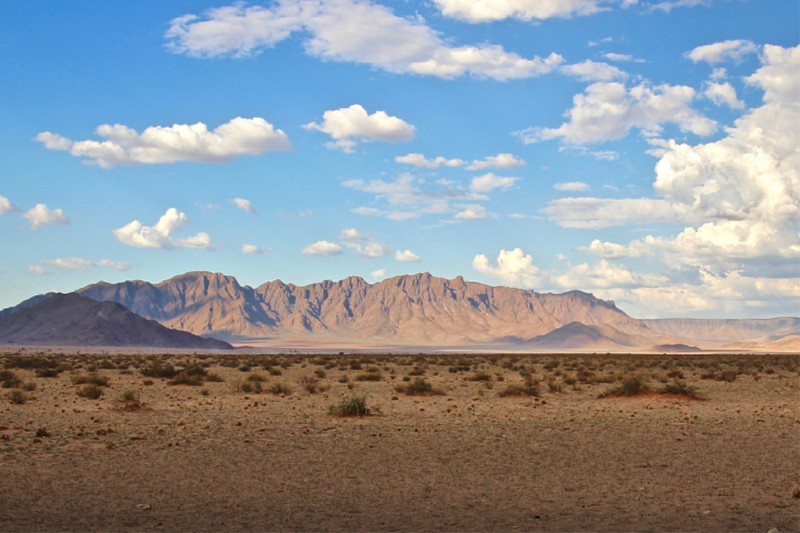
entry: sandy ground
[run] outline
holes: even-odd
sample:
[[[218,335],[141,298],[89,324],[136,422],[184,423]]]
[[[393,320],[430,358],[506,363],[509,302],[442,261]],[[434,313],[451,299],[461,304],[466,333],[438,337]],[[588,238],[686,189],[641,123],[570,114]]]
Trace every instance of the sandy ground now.
[[[800,500],[791,494],[800,477],[800,356],[501,356],[196,356],[166,355],[162,362],[177,366],[199,363],[224,380],[199,386],[169,385],[167,379],[143,377],[139,370],[157,359],[153,356],[50,355],[46,358],[0,357],[5,368],[46,360],[65,365],[57,377],[38,377],[34,368],[10,368],[20,387],[35,385],[24,404],[14,404],[4,396],[14,389],[0,389],[0,531],[769,531],[800,531]],[[702,401],[651,392],[634,398],[597,398],[619,383],[596,383],[609,374],[644,376],[655,391],[678,372],[707,399]],[[348,397],[365,395],[376,415],[348,418],[328,415],[328,407]],[[73,381],[91,370],[110,381],[97,401],[79,397]],[[445,394],[439,396],[409,397],[394,390],[413,371]],[[509,385],[522,383],[526,372],[541,381],[539,398],[498,396]],[[251,376],[260,376],[263,390],[279,382],[294,390],[282,395],[241,391],[255,384]],[[124,391],[133,391],[144,405],[139,410],[125,410],[119,399]],[[733,382],[700,378],[726,370],[737,374]],[[315,372],[321,373],[314,394],[302,386]],[[371,369],[380,371],[380,381],[357,381]],[[485,371],[492,381],[468,380]],[[563,389],[551,393],[547,380]]]

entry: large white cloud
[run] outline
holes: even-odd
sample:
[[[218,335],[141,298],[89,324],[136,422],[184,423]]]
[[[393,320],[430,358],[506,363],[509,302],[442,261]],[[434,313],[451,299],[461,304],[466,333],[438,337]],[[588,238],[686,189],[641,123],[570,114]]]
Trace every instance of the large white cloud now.
[[[62,209],[58,208],[53,210],[49,209],[45,204],[37,204],[35,207],[25,212],[22,216],[31,222],[31,229],[35,230],[50,225],[66,225],[70,223],[69,218],[64,214]]]
[[[507,153],[501,153],[496,156],[489,156],[481,160],[474,160],[470,165],[465,168],[468,170],[480,170],[490,168],[515,169],[527,164],[523,159],[515,157],[513,154]]]
[[[727,61],[741,62],[746,55],[758,52],[759,47],[752,42],[747,40],[728,40],[707,45],[699,46],[686,53],[686,57],[696,63],[701,61],[706,62],[712,65]]]
[[[50,132],[42,132],[34,139],[43,143],[49,149],[68,151],[75,156],[88,158],[87,162],[107,169],[119,164],[148,164],[173,163],[178,161],[225,162],[242,155],[259,155],[269,151],[292,151],[292,146],[285,133],[262,118],[257,117],[250,119],[238,117],[209,131],[206,125],[200,122],[193,125],[177,124],[169,127],[155,126],[148,127],[140,134],[128,127],[119,124],[98,126],[96,134],[107,139],[103,141],[88,140],[75,142]]]
[[[414,253],[409,250],[401,251],[398,250],[395,254],[395,260],[402,262],[421,262],[421,257]]]
[[[0,215],[3,215],[16,212],[19,212],[19,208],[11,203],[9,199],[0,195]]]
[[[302,254],[309,255],[325,256],[326,257],[340,255],[343,253],[342,247],[337,244],[322,240],[307,246],[302,250]]]
[[[380,141],[391,142],[408,141],[414,138],[414,127],[397,117],[391,116],[383,111],[377,111],[370,116],[361,105],[355,104],[347,108],[325,111],[322,124],[312,123],[302,126],[306,129],[319,131],[329,135],[336,141],[328,146],[332,148],[341,148],[346,152],[351,153],[357,139],[364,141]]]
[[[734,109],[743,109],[745,106],[744,102],[740,101],[737,97],[735,89],[729,82],[721,83],[712,82],[706,84],[703,93],[703,95],[713,101],[716,106],[726,105]]]
[[[515,18],[523,20],[537,19],[541,20],[556,17],[570,17],[574,15],[588,15],[596,13],[604,9],[600,5],[603,1],[593,0],[433,0],[444,15],[472,23],[478,23],[502,20],[508,18]]]
[[[140,248],[149,248],[170,250],[184,248],[191,248],[209,251],[214,249],[209,234],[202,232],[184,239],[174,239],[172,235],[181,231],[189,221],[188,216],[174,208],[169,208],[153,227],[144,226],[138,219],[133,221],[121,228],[113,230],[115,237],[121,242],[127,245]]]
[[[582,81],[592,81],[590,82],[604,81],[623,80],[628,77],[627,73],[611,65],[586,60],[585,62],[575,64],[562,66],[560,69],[562,73],[577,77]]]
[[[663,123],[675,123],[683,131],[706,136],[716,131],[716,122],[702,115],[690,107],[697,93],[692,87],[664,85],[654,86],[645,82],[627,90],[624,84],[616,82],[599,82],[591,85],[581,94],[576,95],[573,99],[574,106],[567,114],[570,120],[557,128],[530,128],[517,133],[526,144],[549,139],[559,139],[567,144],[580,145],[622,138],[626,136],[632,128],[639,128],[646,136],[654,136],[661,132]]]
[[[487,173],[487,174],[473,178],[470,185],[470,190],[476,193],[488,193],[498,188],[503,189],[509,189],[521,178],[513,177],[499,177],[491,173]]]
[[[174,52],[202,57],[245,56],[256,54],[289,36],[292,32],[303,30],[307,33],[305,48],[308,54],[322,59],[366,64],[395,73],[409,73],[451,78],[467,74],[503,80],[536,76],[550,71],[564,61],[555,52],[545,59],[538,57],[526,59],[499,46],[489,44],[454,46],[425,24],[423,17],[399,17],[388,7],[366,1],[342,0],[281,0],[268,8],[241,4],[207,10],[202,16],[187,15],[174,19],[165,36]]]

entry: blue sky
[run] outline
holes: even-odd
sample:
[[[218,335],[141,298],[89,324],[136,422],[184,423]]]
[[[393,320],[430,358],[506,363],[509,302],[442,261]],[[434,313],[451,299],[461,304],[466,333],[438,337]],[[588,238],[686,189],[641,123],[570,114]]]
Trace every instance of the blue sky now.
[[[797,315],[800,292],[800,144],[797,125],[800,121],[800,3],[780,0],[635,1],[555,0],[390,2],[285,0],[276,3],[142,2],[9,3],[0,24],[4,60],[0,76],[0,159],[0,308],[49,290],[69,291],[100,280],[142,279],[156,282],[190,270],[221,271],[253,286],[276,278],[300,285],[357,274],[370,281],[416,272],[554,292],[578,289],[612,300],[634,317],[761,317]]]

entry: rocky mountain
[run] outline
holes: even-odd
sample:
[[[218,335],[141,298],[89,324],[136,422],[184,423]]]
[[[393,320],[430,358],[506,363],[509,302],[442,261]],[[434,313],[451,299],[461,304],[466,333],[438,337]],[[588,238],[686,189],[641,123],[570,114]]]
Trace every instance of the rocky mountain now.
[[[233,348],[230,344],[209,338],[202,338],[187,332],[170,329],[154,321],[143,318],[133,313],[119,303],[111,301],[100,302],[74,293],[66,294],[55,293],[31,305],[0,318],[0,343],[6,344],[81,346],[146,347],[224,350]]]
[[[100,282],[76,291],[95,300],[118,302],[143,317],[155,320],[166,326],[204,336],[212,335],[232,342],[258,342],[291,340],[316,345],[339,342],[416,346],[461,346],[491,343],[495,345],[545,348],[563,346],[567,334],[583,335],[584,348],[590,346],[593,335],[601,335],[593,342],[599,346],[619,345],[621,349],[649,349],[655,345],[682,344],[714,348],[725,343],[742,342],[772,343],[788,336],[800,334],[800,318],[787,318],[756,320],[712,320],[688,319],[642,320],[628,316],[611,301],[604,301],[581,291],[553,294],[467,282],[461,276],[451,280],[435,277],[427,273],[393,277],[371,285],[359,277],[300,286],[273,280],[255,288],[240,285],[234,277],[208,272],[190,272],[156,284],[143,281],[128,281],[116,284]],[[542,339],[546,335],[573,323],[596,328],[592,332],[575,326]]]

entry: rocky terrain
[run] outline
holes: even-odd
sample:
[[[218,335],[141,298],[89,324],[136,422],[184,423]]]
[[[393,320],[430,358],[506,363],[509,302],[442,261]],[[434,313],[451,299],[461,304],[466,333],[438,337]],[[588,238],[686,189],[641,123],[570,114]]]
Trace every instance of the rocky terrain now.
[[[0,317],[0,344],[124,347],[153,347],[216,350],[234,348],[227,343],[210,338],[203,338],[184,331],[179,331],[167,328],[155,321],[145,319],[130,311],[121,304],[111,301],[101,302],[75,293],[65,294],[51,294],[30,306]]]

